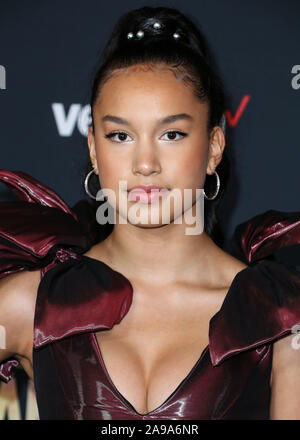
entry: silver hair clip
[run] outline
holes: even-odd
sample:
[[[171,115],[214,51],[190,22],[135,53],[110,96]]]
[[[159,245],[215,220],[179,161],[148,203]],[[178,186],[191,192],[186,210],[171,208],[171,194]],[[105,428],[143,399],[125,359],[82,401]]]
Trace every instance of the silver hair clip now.
[[[144,31],[142,30],[138,30],[136,34],[136,36],[139,40],[140,39],[144,37]],[[152,26],[153,26],[154,29],[159,29],[163,26],[162,25],[159,21],[155,21]],[[173,37],[176,41],[177,40],[181,38],[181,36],[178,32],[174,32],[176,33],[173,33]],[[127,39],[132,39],[134,36],[133,32],[129,32],[127,35]]]
[[[145,33],[141,30],[139,30],[136,34],[136,35],[139,39],[142,38],[143,38],[144,34]]]

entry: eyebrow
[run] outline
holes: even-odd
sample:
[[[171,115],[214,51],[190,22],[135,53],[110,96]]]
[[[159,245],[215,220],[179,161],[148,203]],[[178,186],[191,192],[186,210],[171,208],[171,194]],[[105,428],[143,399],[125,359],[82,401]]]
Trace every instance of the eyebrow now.
[[[161,125],[169,123],[175,122],[178,120],[183,119],[191,121],[195,120],[192,116],[186,113],[181,113],[179,114],[170,115],[158,121],[158,124]],[[105,115],[102,119],[102,122],[109,121],[114,122],[116,123],[131,126],[130,122],[120,117],[115,116],[111,115],[107,114],[109,115]]]

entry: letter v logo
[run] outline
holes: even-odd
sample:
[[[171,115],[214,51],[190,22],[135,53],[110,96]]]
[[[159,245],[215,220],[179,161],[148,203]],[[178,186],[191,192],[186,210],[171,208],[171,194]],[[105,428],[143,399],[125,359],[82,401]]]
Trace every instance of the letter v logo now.
[[[234,116],[231,114],[230,110],[226,110],[225,113],[226,119],[227,117],[228,124],[232,127],[236,126],[247,105],[250,99],[250,95],[245,95],[242,99],[240,103]]]
[[[62,103],[52,103],[52,111],[53,111],[59,135],[67,137],[72,135],[79,113],[81,109],[81,104],[72,104],[67,115],[66,114]]]

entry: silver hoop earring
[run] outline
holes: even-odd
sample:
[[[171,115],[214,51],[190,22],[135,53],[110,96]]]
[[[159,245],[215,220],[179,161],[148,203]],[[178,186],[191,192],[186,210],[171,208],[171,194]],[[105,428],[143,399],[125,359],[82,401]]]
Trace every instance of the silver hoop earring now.
[[[219,191],[220,187],[220,179],[218,174],[215,170],[214,173],[216,175],[217,183],[216,190],[214,195],[210,197],[206,196],[204,189],[203,188],[204,196],[207,200],[211,200],[215,199]]]
[[[88,185],[89,179],[91,175],[94,171],[93,168],[87,175],[85,179],[85,180],[84,184],[86,193],[92,198],[95,199],[97,198],[91,194],[88,188]]]

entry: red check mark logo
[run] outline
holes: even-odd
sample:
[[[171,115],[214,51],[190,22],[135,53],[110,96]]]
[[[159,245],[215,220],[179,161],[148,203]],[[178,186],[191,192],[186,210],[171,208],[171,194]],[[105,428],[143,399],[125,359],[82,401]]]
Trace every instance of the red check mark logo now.
[[[229,125],[229,126],[233,127],[236,126],[244,111],[250,99],[250,95],[245,95],[242,99],[240,103],[234,116],[232,114],[230,111],[231,110],[226,110],[225,113],[226,118]]]

